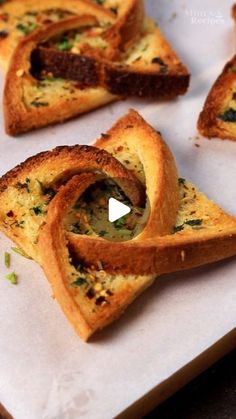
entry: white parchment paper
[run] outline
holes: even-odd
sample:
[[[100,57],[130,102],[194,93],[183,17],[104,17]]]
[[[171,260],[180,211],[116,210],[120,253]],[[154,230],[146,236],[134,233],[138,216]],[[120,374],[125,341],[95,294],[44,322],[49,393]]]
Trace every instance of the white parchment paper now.
[[[189,272],[162,277],[131,306],[120,320],[101,333],[89,344],[84,343],[77,337],[62,313],[58,305],[51,297],[50,287],[41,270],[34,262],[22,258],[17,255],[12,255],[12,265],[19,276],[19,286],[13,286],[4,279],[6,271],[3,261],[4,251],[10,250],[12,243],[0,234],[0,401],[6,406],[16,419],[46,419],[111,418],[121,412],[153,388],[165,380],[236,327],[236,258]],[[156,129],[160,130],[174,153],[181,175],[190,179],[211,198],[236,217],[236,143],[217,140],[209,141],[198,137],[196,129],[196,121],[209,88],[220,72],[224,64],[234,54],[234,29],[230,14],[231,0],[209,0],[205,1],[189,0],[146,0],[147,10],[158,22],[161,28],[192,73],[191,88],[186,96],[172,102],[157,103],[150,101],[132,99],[111,105],[67,123],[31,133],[15,139],[7,137],[4,133],[2,111],[0,117],[0,175],[33,154],[63,144],[89,144],[130,107],[136,108]],[[1,76],[1,91],[3,84],[3,76]]]

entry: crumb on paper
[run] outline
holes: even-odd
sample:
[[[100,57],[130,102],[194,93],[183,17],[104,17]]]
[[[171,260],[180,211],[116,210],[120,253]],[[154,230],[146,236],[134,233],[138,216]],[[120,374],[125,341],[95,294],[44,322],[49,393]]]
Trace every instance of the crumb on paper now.
[[[169,20],[169,22],[173,22],[177,17],[178,16],[176,12],[173,12]]]

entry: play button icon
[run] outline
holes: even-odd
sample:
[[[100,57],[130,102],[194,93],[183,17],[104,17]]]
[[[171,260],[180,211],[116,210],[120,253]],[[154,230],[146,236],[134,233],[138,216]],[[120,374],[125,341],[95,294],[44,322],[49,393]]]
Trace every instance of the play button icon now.
[[[111,198],[109,199],[108,208],[108,218],[109,222],[114,222],[118,220],[131,212],[131,208],[128,206],[120,202],[116,199],[115,198]]]

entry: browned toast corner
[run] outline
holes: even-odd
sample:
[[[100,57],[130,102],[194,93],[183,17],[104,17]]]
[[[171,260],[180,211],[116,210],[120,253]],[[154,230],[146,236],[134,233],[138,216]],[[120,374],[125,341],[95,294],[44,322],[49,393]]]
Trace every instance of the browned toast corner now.
[[[202,111],[200,114],[198,121],[198,128],[200,133],[205,137],[210,138],[217,137],[223,139],[236,140],[236,56],[234,56],[225,66],[221,74],[216,81],[208,95]]]

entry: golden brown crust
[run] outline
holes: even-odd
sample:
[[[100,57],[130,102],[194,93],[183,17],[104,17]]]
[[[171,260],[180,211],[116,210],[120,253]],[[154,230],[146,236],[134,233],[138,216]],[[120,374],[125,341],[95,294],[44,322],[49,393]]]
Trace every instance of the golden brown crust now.
[[[89,266],[93,265],[95,260],[101,261],[105,271],[113,274],[134,275],[147,275],[154,274],[157,276],[197,267],[231,257],[236,254],[236,224],[235,227],[220,233],[212,232],[204,233],[202,235],[187,237],[177,233],[173,235],[148,239],[138,242],[114,243],[109,248],[109,254],[107,243],[101,239],[94,240],[88,237],[85,242],[83,236],[78,236],[69,232],[68,237],[71,251],[78,256]]]
[[[76,175],[68,182],[66,186],[60,188],[58,193],[49,206],[46,223],[41,230],[39,237],[39,245],[42,261],[42,265],[47,277],[51,284],[55,296],[67,317],[77,332],[83,340],[87,340],[96,330],[101,329],[121,315],[124,309],[135,297],[136,293],[135,289],[126,286],[122,287],[113,295],[109,299],[109,304],[102,305],[98,305],[96,300],[90,299],[80,291],[75,298],[75,291],[70,284],[70,255],[67,249],[67,240],[64,228],[64,216],[68,211],[71,205],[73,205],[85,190],[98,179],[97,174],[87,174]]]
[[[64,91],[65,99],[61,97],[53,103],[45,106],[39,107],[33,107],[30,103],[26,103],[25,95],[37,86],[38,81],[31,76],[30,69],[31,55],[37,44],[47,39],[61,31],[69,29],[76,25],[81,27],[91,25],[94,21],[94,17],[88,16],[83,16],[70,19],[51,25],[46,30],[42,29],[34,33],[21,41],[15,51],[13,55],[6,79],[4,91],[4,104],[5,126],[6,132],[11,135],[15,135],[32,129],[41,127],[58,122],[62,122],[66,120],[74,117],[82,113],[104,105],[117,98],[102,88],[90,89],[85,89],[75,88],[74,94],[67,97]],[[23,73],[19,76],[18,70]]]
[[[30,255],[42,264],[61,307],[79,335],[86,340],[97,330],[102,328],[121,315],[124,310],[154,279],[156,275],[187,269],[220,260],[236,254],[236,219],[228,214],[191,187],[199,195],[199,199],[194,201],[193,207],[201,204],[208,223],[201,226],[201,220],[192,220],[197,228],[181,229],[175,234],[170,234],[171,225],[173,225],[176,211],[176,187],[177,175],[173,157],[161,138],[135,111],[130,111],[128,115],[118,121],[116,125],[96,142],[96,146],[107,150],[85,146],[61,147],[30,159],[7,174],[0,181],[0,227],[7,234]],[[75,235],[67,232],[65,220],[65,216],[81,194],[98,179],[98,169],[109,176],[135,181],[133,177],[117,160],[128,166],[125,152],[134,157],[134,175],[146,184],[151,210],[151,215],[144,234],[131,241],[123,243],[109,243],[102,239]],[[35,183],[48,187],[53,186],[56,194],[40,217],[41,223],[34,219],[32,224],[29,215],[35,196],[27,196],[27,188],[31,188],[35,192]],[[10,209],[12,213],[20,208],[28,216],[26,230],[12,227],[6,230],[6,211]],[[144,167],[144,175],[139,172],[140,164],[139,159]],[[132,194],[134,182],[127,192]],[[137,186],[136,192],[139,197],[140,190]],[[82,260],[82,269],[77,264]],[[84,263],[91,267],[85,270]],[[101,271],[99,264],[106,269]],[[36,242],[39,234],[39,244]]]
[[[224,139],[236,140],[236,124],[231,122],[225,122],[218,116],[226,110],[225,108],[230,100],[235,87],[236,77],[236,56],[234,56],[225,66],[221,74],[214,84],[208,95],[201,113],[198,120],[198,130],[203,136],[209,138],[217,137]]]
[[[183,95],[187,92],[189,85],[190,75],[181,68],[179,72],[178,69],[175,73],[161,74],[158,72],[145,72],[145,68],[143,71],[138,71],[127,66],[121,67],[111,64],[104,67],[104,84],[109,91],[111,93],[115,95],[138,96],[143,97],[152,97],[159,100],[162,99],[172,99],[179,95]]]
[[[123,189],[137,206],[143,201],[143,190],[135,176],[122,166],[119,162],[106,152],[93,147],[83,146],[62,146],[50,151],[39,154],[29,159],[9,172],[0,179],[0,228],[6,234],[30,256],[40,262],[40,256],[37,245],[38,230],[45,220],[46,212],[42,212],[39,217],[35,217],[31,210],[33,205],[43,207],[47,210],[45,206],[45,197],[40,184],[45,189],[52,189],[55,193],[60,185],[75,174],[85,170],[90,171],[98,171],[105,174],[111,178],[115,177]],[[22,221],[22,214],[26,214],[28,229],[18,227],[19,217]],[[25,185],[26,179],[30,179],[30,194],[24,189],[16,187],[19,185]],[[8,212],[14,213],[14,217],[7,217]],[[23,200],[25,210],[18,204]]]
[[[236,253],[236,219],[226,215],[219,209],[219,218],[223,220],[224,215],[224,231],[219,234],[220,226],[212,232],[205,232],[196,234],[196,230],[189,235],[182,233],[169,235],[175,223],[176,213],[178,202],[175,186],[177,181],[177,176],[174,161],[170,159],[170,151],[158,148],[162,141],[160,137],[135,111],[131,110],[128,115],[122,118],[108,131],[107,136],[101,138],[96,141],[95,146],[106,150],[113,154],[114,150],[120,145],[124,145],[121,141],[122,133],[130,131],[131,141],[127,142],[133,154],[137,148],[141,156],[147,158],[148,165],[144,163],[146,178],[147,195],[149,196],[151,209],[149,221],[143,232],[136,239],[123,243],[110,243],[100,238],[95,239],[69,233],[67,237],[72,251],[90,266],[96,260],[100,260],[106,271],[115,274],[120,273],[124,274],[145,275],[154,274],[158,275],[198,266],[231,256]],[[138,127],[145,127],[145,132],[139,132]],[[152,192],[156,189],[156,195],[153,200]],[[157,174],[153,183],[152,173]],[[157,168],[163,170],[162,174],[157,172]],[[131,136],[134,127],[135,135]],[[182,256],[184,251],[184,261]],[[144,145],[142,149],[142,140]],[[175,202],[174,207],[171,205]],[[173,219],[170,214],[174,215]]]
[[[47,12],[55,10],[59,12],[60,20],[69,17],[70,15],[80,15],[89,14],[97,17],[102,22],[111,23],[109,24],[115,23],[116,19],[113,13],[99,5],[95,4],[88,0],[69,0],[65,2],[64,0],[41,0],[38,2],[35,0],[11,0],[0,5],[0,13],[7,16],[6,21],[0,21],[0,30],[6,30],[8,35],[6,38],[0,40],[0,62],[4,69],[7,69],[9,63],[12,55],[16,47],[23,35],[22,31],[17,29],[17,25],[21,24],[25,25],[24,16],[27,17],[27,13],[36,13],[35,22],[37,26],[37,29],[46,27],[52,23],[51,14],[47,17]],[[39,19],[40,14],[46,13],[43,19]],[[28,17],[25,22],[32,21],[33,17]]]
[[[41,53],[38,52],[41,69],[51,72],[57,76],[78,81],[82,72],[86,70],[86,74],[90,72],[90,77],[92,81],[96,80],[101,85],[107,89],[113,94],[124,96],[129,96],[154,97],[157,99],[171,99],[179,95],[185,94],[189,86],[190,76],[188,70],[181,62],[152,20],[148,18],[145,20],[144,27],[136,46],[140,45],[139,57],[130,62],[128,62],[133,53],[133,48],[130,48],[122,57],[114,56],[113,52],[118,48],[111,48],[101,53],[100,49],[88,48],[82,48],[81,52],[82,56],[74,54],[70,52],[60,52],[51,48],[41,49]],[[142,58],[143,40],[147,36],[146,42],[150,49],[148,56]],[[76,67],[78,76],[71,68],[73,62]],[[93,59],[92,70],[90,63],[91,59]],[[152,39],[148,39],[151,33]],[[109,56],[113,60],[108,60]],[[85,66],[87,61],[87,70]]]
[[[128,147],[130,153],[133,155],[137,154],[144,169],[144,174],[146,181],[146,191],[148,202],[149,217],[146,225],[140,235],[129,243],[134,242],[136,247],[148,237],[163,236],[170,233],[175,225],[177,210],[179,206],[179,198],[178,175],[174,159],[169,149],[160,136],[152,127],[148,125],[136,111],[130,110],[128,114],[123,117],[110,129],[106,135],[96,142],[96,146],[103,148],[108,147],[109,152],[113,151],[120,147]],[[68,240],[74,253],[81,256],[86,254],[85,260],[100,260],[104,262],[104,254],[106,254],[105,266],[108,271],[112,270],[117,271],[117,258],[113,256],[114,252],[110,252],[111,243],[103,239],[101,259],[94,259],[93,253],[93,249],[99,248],[102,239],[93,238],[92,241],[86,236],[80,236],[67,233]],[[118,260],[122,259],[120,250],[126,251],[124,258],[126,263],[122,263],[122,269],[118,264],[119,272],[123,274],[130,270],[130,264],[133,265],[133,260],[128,263],[126,261],[130,259],[131,255],[129,252],[130,247],[124,245],[122,249],[118,247]],[[67,190],[71,191],[71,185],[69,184],[64,187],[67,207],[73,207],[75,199]],[[63,208],[63,201],[65,201],[65,196],[61,195],[61,199],[57,198],[57,203],[53,205]],[[74,179],[74,189],[79,191],[79,185],[80,179],[78,178],[77,183]],[[153,274],[158,272],[145,272],[146,263],[144,263],[144,274]],[[140,259],[138,267],[143,263]],[[78,243],[76,249],[76,242],[78,238]],[[108,267],[108,259],[110,263]],[[127,268],[124,268],[127,263]]]
[[[156,235],[164,235],[169,233],[172,229],[175,223],[177,210],[179,205],[178,174],[174,158],[171,152],[159,133],[156,132],[136,111],[131,109],[126,115],[119,119],[107,133],[105,137],[103,136],[94,143],[95,147],[106,150],[119,159],[119,155],[114,154],[116,149],[127,144],[132,155],[138,154],[140,160],[143,167],[146,183],[146,193],[149,199],[150,211],[148,222],[140,236],[139,240]]]
[[[111,42],[114,48],[119,50],[124,51],[138,39],[140,35],[143,23],[144,17],[144,4],[143,0],[126,0],[121,6],[121,14],[120,12],[116,23],[106,30],[104,38]]]
[[[94,16],[84,16],[68,18],[53,24],[30,35],[21,41],[13,55],[6,80],[4,92],[4,103],[5,125],[7,133],[11,135],[16,135],[26,131],[69,119],[115,100],[124,95],[152,96],[158,99],[169,99],[186,92],[189,84],[189,74],[158,29],[150,19],[146,19],[144,24],[147,38],[151,36],[151,50],[148,59],[149,64],[130,63],[125,59],[120,63],[113,64],[105,58],[101,58],[95,54],[96,49],[87,50],[88,56],[78,57],[76,68],[90,74],[78,80],[85,85],[82,85],[67,79],[71,77],[71,69],[65,68],[77,59],[70,53],[66,53],[65,58],[60,65],[62,52],[58,52],[59,57],[55,56],[52,60],[42,59],[44,63],[49,63],[48,72],[55,67],[55,63],[59,63],[56,76],[62,77],[62,81],[53,82],[48,81],[45,88],[40,90],[41,82],[32,76],[31,67],[31,61],[39,44],[64,31],[76,28],[84,28],[95,25],[97,21]],[[164,58],[165,62],[155,55],[160,53]],[[85,88],[87,82],[93,86]],[[109,50],[114,48],[111,43]],[[52,69],[49,65],[53,60]],[[49,49],[46,55],[51,53]],[[131,48],[131,58],[133,53]],[[67,83],[66,87],[62,83]]]
[[[108,40],[110,47],[107,52],[107,56],[111,58],[118,57],[120,48],[132,44],[137,38],[140,32],[144,13],[143,8],[143,0],[129,0],[123,3],[118,4],[118,13],[116,14],[110,9],[90,0],[70,0],[66,2],[59,0],[41,0],[39,3],[34,0],[24,0],[24,2],[17,0],[12,0],[0,5],[1,14],[7,18],[0,21],[0,30],[4,30],[7,36],[0,40],[1,49],[0,50],[0,62],[6,70],[11,57],[19,41],[24,35],[24,29],[18,29],[18,25],[28,26],[28,22],[33,22],[34,25],[30,31],[34,32],[34,26],[38,29],[49,25],[55,21],[64,19],[70,16],[89,14],[97,17],[100,23],[110,26],[104,33],[104,37]],[[53,10],[57,11],[58,15],[58,19],[52,18]],[[28,20],[24,20],[28,13]]]

